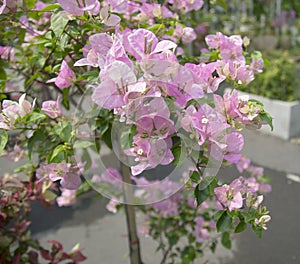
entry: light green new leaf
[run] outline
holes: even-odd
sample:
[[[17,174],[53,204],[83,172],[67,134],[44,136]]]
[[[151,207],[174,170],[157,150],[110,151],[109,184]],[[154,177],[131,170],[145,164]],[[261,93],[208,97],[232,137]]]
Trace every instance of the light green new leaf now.
[[[28,9],[30,9],[34,8],[36,1],[37,0],[24,0],[24,2]]]
[[[263,121],[267,122],[267,123],[270,127],[272,132],[274,128],[273,125],[273,119],[269,114],[265,112],[266,113],[261,114],[261,117]]]
[[[182,147],[176,147],[172,149],[172,154],[173,152],[174,159],[172,163],[178,167],[180,167],[182,164],[186,159],[187,158],[186,149],[185,145],[180,146]]]
[[[62,12],[63,11],[59,11],[52,14],[51,19],[50,25],[50,29],[52,29],[56,37],[59,38],[62,34],[65,28],[69,21],[68,17],[64,16]]]
[[[57,4],[51,4],[42,9],[41,12],[46,12],[51,11],[60,7],[60,5],[56,3]]]
[[[54,200],[57,196],[55,193],[50,190],[45,190],[42,195],[43,195],[44,199],[48,202],[50,202]]]
[[[60,137],[63,141],[68,142],[72,142],[73,134],[74,136],[72,124],[68,122],[60,122],[53,128],[53,132]]]
[[[94,142],[86,141],[77,140],[77,142],[76,140],[73,146],[73,148],[87,148],[91,146],[94,146],[95,144]]]
[[[132,147],[132,136],[133,138],[132,128],[130,127],[126,128],[128,129],[123,130],[123,131],[120,137],[120,144],[122,149],[127,149],[131,147]]]
[[[8,141],[8,136],[7,131],[3,130],[0,130],[0,154],[2,153]]]
[[[46,115],[42,113],[38,113],[34,112],[35,113],[30,114],[27,120],[26,119],[26,123],[37,123],[35,124],[39,123],[47,118],[47,116]]]
[[[50,156],[49,160],[47,161],[50,163],[56,158],[57,158],[59,154],[63,151],[65,151],[65,146],[63,145],[59,145],[56,147],[55,148]]]

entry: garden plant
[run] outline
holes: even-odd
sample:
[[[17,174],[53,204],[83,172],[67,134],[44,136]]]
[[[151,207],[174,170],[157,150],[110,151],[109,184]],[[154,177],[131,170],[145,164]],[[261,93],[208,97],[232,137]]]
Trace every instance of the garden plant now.
[[[89,259],[78,245],[69,253],[65,252],[60,242],[51,240],[51,249],[45,248],[30,236],[30,222],[28,218],[32,202],[39,201],[46,206],[70,206],[76,202],[76,196],[93,189],[111,199],[106,208],[114,213],[124,207],[126,213],[131,263],[143,263],[134,212],[139,211],[146,217],[139,231],[159,242],[157,248],[162,254],[161,263],[192,263],[209,249],[214,252],[218,242],[230,250],[232,234],[243,232],[249,225],[260,238],[271,218],[263,203],[263,194],[272,190],[262,170],[241,154],[244,144],[243,129],[258,129],[263,125],[272,125],[272,119],[259,102],[247,97],[239,97],[235,89],[222,95],[219,88],[225,81],[235,88],[246,87],[262,71],[264,64],[260,52],[248,52],[250,40],[245,36],[236,35],[228,36],[220,32],[209,32],[201,23],[202,14],[209,14],[211,6],[227,11],[225,1],[206,3],[202,0],[189,1],[71,0],[43,1],[29,0],[3,0],[0,9],[0,101],[0,150],[3,157],[22,164],[11,174],[1,171],[0,184],[0,263],[41,263],[42,259],[54,264],[66,261],[76,263]],[[217,175],[220,167],[235,165],[242,176],[231,181],[221,181]],[[108,167],[103,160],[103,152],[108,150],[119,159],[117,167]]]

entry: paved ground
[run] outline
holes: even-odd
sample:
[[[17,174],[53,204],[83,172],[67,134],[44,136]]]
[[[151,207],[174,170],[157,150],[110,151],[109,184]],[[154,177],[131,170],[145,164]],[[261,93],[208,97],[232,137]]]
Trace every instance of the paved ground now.
[[[252,263],[263,264],[287,264],[300,263],[300,212],[299,208],[300,196],[300,143],[296,140],[290,142],[253,132],[249,132],[245,135],[248,143],[245,147],[245,154],[251,158],[256,164],[263,165],[266,169],[266,174],[272,178],[273,192],[266,197],[265,203],[271,212],[272,220],[267,231],[260,240],[249,230],[237,237],[233,246],[233,251],[228,251],[222,248],[214,255],[208,255],[207,262],[200,261],[196,263],[223,264],[248,264]],[[44,243],[49,239],[56,239],[61,241],[68,250],[79,241],[83,250],[88,257],[87,264],[116,264],[129,263],[127,252],[126,228],[125,217],[120,213],[116,215],[109,214],[105,209],[106,199],[102,198],[92,202],[92,192],[83,196],[75,207],[67,208],[54,208],[47,210],[35,205],[32,216],[32,233]],[[159,263],[160,257],[155,251],[156,244],[149,238],[141,238],[142,253],[145,264],[154,264]],[[233,168],[221,172],[219,174],[231,176],[237,174]]]

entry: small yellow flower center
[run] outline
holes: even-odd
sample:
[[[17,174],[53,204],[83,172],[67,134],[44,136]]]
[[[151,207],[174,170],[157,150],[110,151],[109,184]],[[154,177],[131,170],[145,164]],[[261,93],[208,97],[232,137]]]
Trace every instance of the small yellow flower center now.
[[[204,124],[207,124],[208,123],[208,119],[205,117],[203,117],[201,121],[203,125]]]
[[[143,154],[143,150],[142,149],[138,149],[137,152],[138,155],[142,155]]]

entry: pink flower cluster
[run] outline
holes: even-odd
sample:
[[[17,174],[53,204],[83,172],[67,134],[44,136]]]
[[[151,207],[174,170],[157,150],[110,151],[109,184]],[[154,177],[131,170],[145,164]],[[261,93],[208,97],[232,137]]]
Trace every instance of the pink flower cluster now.
[[[132,20],[131,19],[140,21],[147,20],[149,25],[153,24],[154,18],[173,18],[175,14],[179,12],[184,14],[193,10],[199,10],[203,6],[204,2],[203,0],[199,0],[191,1],[187,0],[183,1],[173,0],[169,0],[163,5],[156,3],[150,3],[144,0],[140,1],[120,0],[113,0],[103,1],[100,7],[100,2],[97,0],[81,0],[77,1],[67,0],[57,0],[63,9],[69,13],[78,16],[83,16],[85,12],[95,16],[100,15],[102,22],[107,26],[116,26],[121,20],[118,15],[113,14],[113,12],[123,15],[126,19]]]
[[[45,112],[48,116],[52,118],[56,118],[62,115],[62,112],[61,107],[59,101],[60,101],[60,97],[58,97],[56,101],[52,100],[45,101],[42,103],[42,107],[41,110]]]
[[[136,175],[149,168],[153,168],[160,164],[166,165],[173,161],[173,156],[170,150],[172,146],[171,137],[176,131],[174,124],[170,117],[169,107],[163,98],[170,96],[175,99],[175,104],[183,115],[181,122],[182,127],[197,138],[200,146],[208,140],[214,149],[215,157],[221,159],[223,154],[228,161],[237,163],[241,157],[239,153],[243,146],[243,136],[233,130],[239,124],[261,126],[261,120],[256,118],[262,109],[247,100],[238,98],[236,90],[232,95],[225,94],[224,98],[215,95],[215,109],[206,104],[186,108],[188,101],[203,98],[207,92],[215,92],[221,82],[229,77],[225,75],[214,76],[214,72],[221,68],[220,63],[235,61],[244,63],[245,59],[242,53],[242,40],[239,36],[227,37],[220,33],[214,36],[208,36],[207,41],[210,48],[221,48],[222,61],[196,64],[188,63],[182,66],[178,62],[174,52],[177,46],[174,42],[167,40],[160,40],[151,32],[145,29],[130,30],[126,29],[122,32],[117,29],[116,34],[112,36],[105,33],[93,34],[84,49],[84,58],[76,62],[75,66],[89,65],[100,69],[99,84],[94,86],[93,101],[101,107],[114,111],[126,124],[136,126],[137,132],[133,139],[133,147],[125,151],[126,155],[133,156],[138,164],[132,167],[132,173]],[[232,126],[232,131],[224,137],[224,131]],[[228,52],[234,54],[233,58],[227,56]],[[223,69],[227,67],[223,65]]]
[[[227,79],[236,81],[240,84],[247,84],[254,80],[254,73],[261,72],[264,64],[262,59],[253,58],[251,64],[247,66],[245,58],[243,55],[243,39],[238,35],[234,35],[229,37],[224,35],[220,32],[218,32],[214,35],[207,35],[205,39],[208,46],[210,50],[214,51],[218,51],[218,58],[216,68],[216,70],[219,76]]]
[[[248,179],[241,176],[233,181],[229,185],[225,184],[220,187],[215,188],[214,192],[217,199],[221,205],[221,207],[228,208],[230,211],[241,208],[246,205],[247,207],[257,209],[263,200],[263,194],[271,191],[271,186],[268,184],[262,181],[263,173],[263,168],[250,165],[250,161],[243,157],[242,159],[247,165],[242,169],[247,171],[252,175]]]
[[[81,183],[80,175],[82,171],[82,169],[79,165],[73,166],[69,163],[67,163],[64,161],[60,163],[52,163],[45,165],[40,165],[36,172],[36,177],[41,181],[45,181],[49,180],[52,182],[58,181],[59,179],[61,186],[65,189],[74,190],[78,189]]]
[[[242,156],[239,152],[243,149],[244,137],[237,131],[242,125],[259,127],[264,123],[259,117],[263,110],[262,106],[256,104],[244,98],[239,98],[236,90],[231,94],[225,94],[223,98],[217,95],[214,96],[215,108],[205,104],[187,104],[192,100],[204,98],[206,93],[216,92],[221,82],[231,77],[223,73],[231,67],[228,63],[237,63],[239,69],[245,68],[246,73],[254,74],[254,68],[245,65],[245,59],[242,52],[243,41],[240,36],[227,37],[219,33],[215,35],[209,35],[206,40],[210,49],[220,49],[220,60],[215,62],[195,64],[191,63],[180,65],[175,54],[176,44],[169,40],[160,40],[152,32],[145,29],[138,29],[134,30],[126,29],[121,32],[117,27],[115,35],[101,33],[90,36],[89,43],[84,47],[83,52],[84,57],[75,63],[75,66],[86,66],[98,67],[100,71],[98,85],[94,85],[92,100],[102,108],[113,110],[123,123],[136,126],[137,133],[133,138],[132,148],[125,150],[126,155],[134,157],[136,164],[131,167],[133,175],[138,175],[146,169],[153,168],[160,164],[165,165],[171,163],[174,158],[171,151],[172,145],[172,136],[177,132],[166,98],[170,97],[174,99],[181,126],[197,140],[200,146],[207,142],[213,152],[214,158],[220,160],[225,156],[226,160],[232,163],[238,163]]]
[[[76,80],[76,76],[72,69],[69,67],[65,60],[62,61],[62,62],[58,76],[54,78],[47,81],[47,83],[52,83],[53,81],[58,88],[63,89],[70,87],[75,80]]]
[[[230,92],[226,92],[222,98],[220,95],[215,94],[214,99],[216,111],[217,111],[226,115],[227,121],[233,128],[239,129],[245,126],[250,127],[257,129],[261,127],[265,122],[260,118],[260,114],[264,112],[263,106],[256,102],[250,101],[248,96],[239,97],[237,89]]]
[[[19,119],[32,112],[33,109],[35,104],[35,100],[32,104],[24,98],[27,96],[24,94],[20,97],[18,102],[9,100],[3,100],[2,105],[2,107],[0,115],[0,129],[10,130],[14,128],[15,126],[15,122]]]

